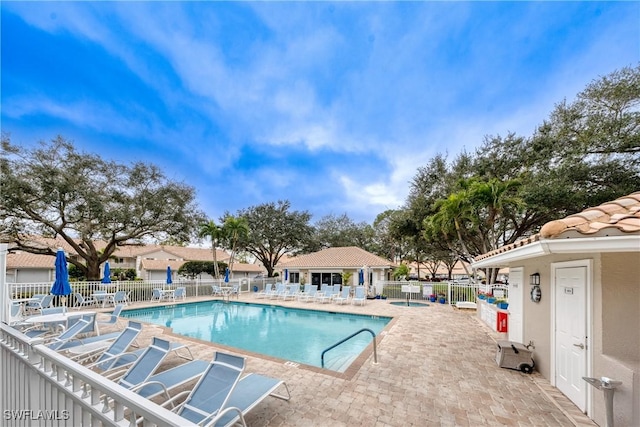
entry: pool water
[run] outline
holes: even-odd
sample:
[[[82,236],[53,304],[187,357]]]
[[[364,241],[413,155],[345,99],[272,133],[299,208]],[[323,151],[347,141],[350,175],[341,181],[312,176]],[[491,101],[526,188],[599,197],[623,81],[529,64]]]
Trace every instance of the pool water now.
[[[388,317],[318,311],[257,304],[211,301],[129,310],[122,312],[121,316],[169,327],[178,334],[308,365],[321,367],[321,354],[327,348],[363,328],[369,328],[377,335],[392,318]],[[324,357],[325,368],[343,373],[351,363],[372,341],[372,334],[364,332],[326,353]]]

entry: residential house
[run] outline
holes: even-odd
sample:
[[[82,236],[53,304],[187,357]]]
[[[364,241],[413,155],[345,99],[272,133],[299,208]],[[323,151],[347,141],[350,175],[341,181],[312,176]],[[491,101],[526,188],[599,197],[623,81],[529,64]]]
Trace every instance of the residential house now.
[[[341,284],[354,286],[358,284],[359,272],[362,268],[365,273],[365,284],[369,286],[370,292],[380,293],[382,289],[382,282],[391,279],[391,274],[396,265],[385,259],[357,247],[335,247],[292,258],[286,262],[279,263],[278,268],[288,270],[289,281],[293,283],[307,282],[319,287],[323,284],[335,285]],[[343,283],[342,273],[352,273],[349,283]]]
[[[533,345],[534,358],[537,370],[599,425],[606,425],[606,410],[603,392],[585,381],[583,377],[600,379],[604,377],[622,382],[614,393],[614,408],[615,424],[623,426],[640,426],[640,191],[567,217],[545,224],[537,235],[482,255],[473,264],[474,268],[497,267],[509,267],[509,306],[508,337],[512,341]]]
[[[150,245],[126,245],[119,246],[110,258],[111,270],[118,269],[135,269],[136,276],[144,280],[165,280],[168,265],[172,270],[174,279],[177,279],[177,271],[186,261],[213,261],[212,249],[174,246]],[[55,277],[54,256],[32,254],[24,251],[18,251],[7,254],[7,283],[28,283],[53,281]],[[235,262],[233,269],[233,276],[237,278],[244,277],[252,277],[265,271],[261,265]],[[54,248],[62,247],[70,258],[79,257],[73,247],[60,239],[37,239],[40,244]],[[229,254],[217,249],[217,261],[229,262]],[[105,242],[95,242],[99,250],[105,246]],[[200,279],[211,279],[210,275],[204,273]]]

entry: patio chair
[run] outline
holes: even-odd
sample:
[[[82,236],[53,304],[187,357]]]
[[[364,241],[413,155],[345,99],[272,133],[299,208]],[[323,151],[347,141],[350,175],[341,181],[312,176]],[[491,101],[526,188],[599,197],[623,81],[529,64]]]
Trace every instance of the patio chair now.
[[[268,282],[263,290],[264,291],[259,292],[256,294],[256,298],[265,298],[270,295],[273,290],[273,284],[269,283]]]
[[[366,291],[364,286],[356,286],[355,289],[354,296],[352,300],[352,305],[358,304],[364,305],[366,301]]]
[[[275,290],[269,295],[270,299],[273,299],[278,297],[282,295],[282,294],[285,290],[285,285],[282,283],[276,283],[275,286]]]
[[[114,308],[113,312],[110,315],[110,319],[106,321],[98,321],[99,326],[100,325],[117,325],[118,321],[120,320],[119,316],[124,306],[123,304],[117,304]]]
[[[150,377],[165,359],[171,349],[171,342],[153,336],[152,344],[145,348],[142,353],[128,369],[117,382],[125,388],[130,389],[148,380]]]
[[[332,298],[333,292],[333,286],[331,285],[321,285],[324,287],[324,291],[321,290],[319,293],[317,293],[314,299],[319,302],[321,303],[330,302]]]
[[[177,395],[170,402],[177,400],[187,393],[187,399],[174,409],[179,415],[188,420],[203,426],[230,426],[239,422],[246,427],[244,416],[269,395],[286,401],[290,400],[290,394],[287,386],[283,381],[256,374],[250,374],[240,379],[240,377],[244,369],[244,358],[218,352],[206,371],[193,389]],[[274,393],[281,385],[285,386],[287,395]]]
[[[306,283],[308,284],[305,284],[301,292],[298,293],[297,297],[298,301],[302,301],[301,300],[306,298],[310,293],[312,288],[312,286],[310,283]]]
[[[51,306],[54,296],[50,294],[47,294],[37,301],[31,301],[27,304],[26,308],[31,312],[40,312],[43,308],[47,308]],[[34,295],[35,298],[39,296]]]
[[[95,320],[95,315],[84,315],[79,319],[65,331],[51,341],[47,345],[50,349],[57,350],[61,350],[74,344],[69,342],[73,340],[81,334],[89,332],[92,327]]]
[[[176,300],[180,299],[184,301],[186,300],[186,287],[177,287],[174,293],[174,300]]]
[[[307,289],[307,284],[305,284],[305,290],[298,298],[299,301],[311,302],[314,301],[319,292],[316,285],[310,284],[308,284],[309,288],[308,292]]]
[[[104,307],[107,301],[107,291],[105,290],[98,290],[93,293],[93,297],[95,300],[97,305],[102,305],[100,306]]]
[[[97,302],[94,298],[90,297],[85,298],[81,293],[77,292],[74,295],[76,302],[76,309],[78,309],[78,311],[81,307],[88,306],[94,306],[98,303]]]
[[[222,290],[220,286],[215,284],[213,284],[212,287],[212,296],[222,296]]]
[[[209,364],[205,361],[201,360],[192,360],[164,371],[160,373],[152,375],[145,381],[131,388],[131,390],[148,399],[151,399],[161,394],[165,395],[166,399],[170,399],[169,392],[173,389],[181,386],[200,377],[206,370]]]
[[[341,291],[341,285],[339,284],[335,285],[334,284],[332,292],[330,293],[330,297],[331,301],[332,301],[340,295]]]
[[[151,299],[151,302],[159,302],[163,297],[162,290],[159,288],[154,288],[153,291]]]
[[[350,297],[350,292],[351,286],[343,286],[341,293],[336,297],[334,298],[334,302],[337,304],[342,304],[347,303]]]
[[[125,306],[129,304],[129,296],[130,292],[122,291],[117,291],[113,296],[112,300],[114,304],[114,306],[121,305]]]
[[[72,348],[68,351],[73,355],[70,358],[80,363],[96,359],[89,367],[97,366],[101,370],[106,371],[114,367],[124,366],[134,362],[136,357],[131,356],[125,357],[127,351],[130,346],[135,344],[137,338],[142,329],[142,324],[134,321],[129,321],[128,326],[117,336],[113,342],[104,341],[100,343],[92,343]]]
[[[240,379],[245,367],[245,358],[221,352],[216,352],[213,359],[198,382],[192,390],[188,390],[178,394],[164,403],[163,406],[167,406],[186,396],[185,400],[173,409],[180,416],[200,425],[208,424],[225,406],[233,390]]]
[[[299,291],[299,284],[290,284],[285,286],[285,290],[282,294],[281,297],[283,300],[287,300],[288,298],[295,299]]]

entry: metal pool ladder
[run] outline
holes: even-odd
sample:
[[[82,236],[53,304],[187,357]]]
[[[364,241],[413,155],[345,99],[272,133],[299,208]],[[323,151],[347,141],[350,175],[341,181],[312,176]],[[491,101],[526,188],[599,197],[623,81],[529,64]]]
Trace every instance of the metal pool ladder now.
[[[347,341],[363,332],[368,332],[372,334],[373,340],[374,364],[377,364],[377,356],[376,337],[375,333],[371,329],[367,328],[363,328],[329,347],[324,350],[321,355],[321,367],[324,368],[324,357],[325,353]]]

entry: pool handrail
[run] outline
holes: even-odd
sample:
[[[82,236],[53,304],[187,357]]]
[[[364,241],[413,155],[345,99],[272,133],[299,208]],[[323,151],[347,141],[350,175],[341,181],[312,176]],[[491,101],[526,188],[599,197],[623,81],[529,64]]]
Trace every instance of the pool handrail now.
[[[367,328],[364,328],[352,334],[340,341],[325,349],[321,354],[321,367],[324,368],[324,357],[325,353],[334,348],[338,346],[363,332],[368,332],[372,334],[373,342],[374,364],[377,364],[377,356],[376,337],[375,333],[371,329]]]

